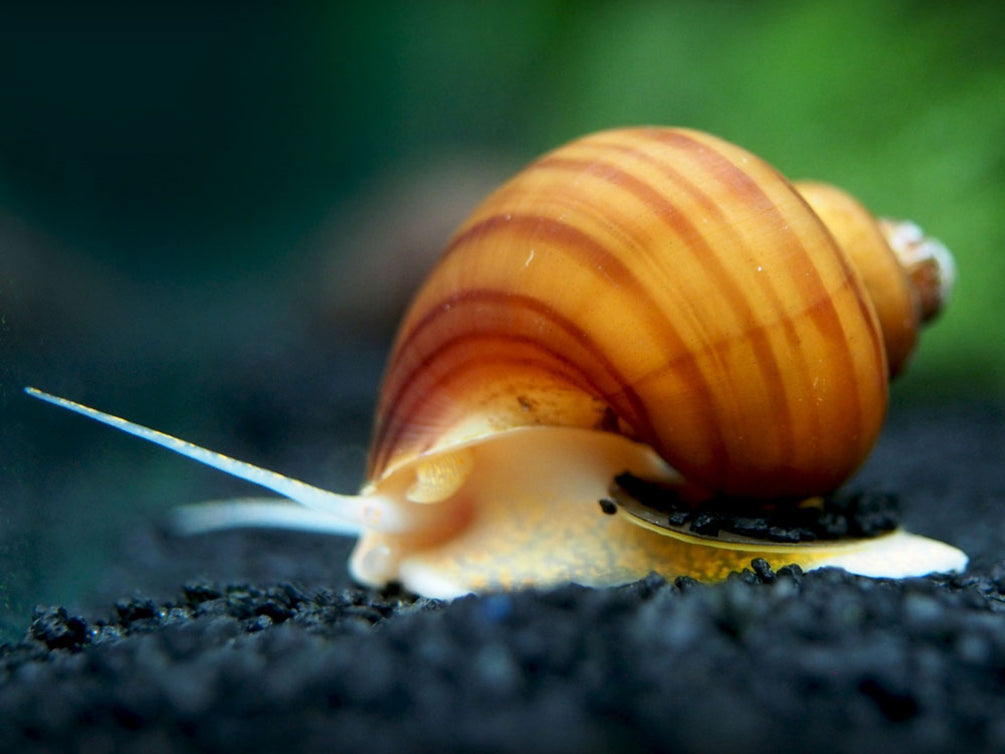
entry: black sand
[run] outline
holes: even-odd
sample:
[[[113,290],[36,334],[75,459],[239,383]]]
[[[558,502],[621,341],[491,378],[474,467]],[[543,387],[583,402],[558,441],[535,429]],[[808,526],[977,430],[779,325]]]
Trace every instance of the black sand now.
[[[465,598],[449,604],[353,588],[343,570],[348,542],[319,536],[269,532],[228,532],[183,540],[151,528],[129,538],[93,605],[77,609],[38,608],[23,642],[0,648],[0,749],[7,751],[516,751],[992,752],[1005,750],[1005,483],[1001,468],[1002,414],[990,406],[974,406],[896,413],[874,457],[853,484],[899,493],[909,528],[953,542],[968,551],[973,562],[965,575],[898,581],[870,580],[835,571],[773,573],[759,565],[716,586],[651,578],[618,589],[594,590],[579,587]],[[140,585],[145,596],[123,598]]]

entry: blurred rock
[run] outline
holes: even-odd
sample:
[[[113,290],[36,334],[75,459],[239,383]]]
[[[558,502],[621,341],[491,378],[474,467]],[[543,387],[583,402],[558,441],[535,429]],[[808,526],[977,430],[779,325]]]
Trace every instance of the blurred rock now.
[[[451,154],[429,166],[379,178],[348,205],[335,212],[313,240],[304,275],[309,277],[311,315],[318,328],[386,339],[392,335],[407,304],[456,228],[484,197],[512,173],[498,156]]]

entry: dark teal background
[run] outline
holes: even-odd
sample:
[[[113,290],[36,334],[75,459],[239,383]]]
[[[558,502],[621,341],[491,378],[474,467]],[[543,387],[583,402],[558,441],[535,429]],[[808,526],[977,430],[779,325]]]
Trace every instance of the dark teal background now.
[[[344,4],[6,3],[0,11],[0,401],[5,499],[0,499],[4,609],[15,626],[32,600],[69,600],[91,581],[124,527],[219,484],[190,469],[27,402],[19,386],[37,384],[214,445],[231,441],[270,464],[289,447],[288,436],[239,425],[242,414],[218,398],[239,368],[259,379],[250,401],[304,402],[303,421],[319,421],[310,409],[333,384],[355,406],[346,450],[293,462],[290,472],[344,466],[330,484],[355,483],[388,325],[402,298],[392,279],[412,250],[435,250],[454,223],[489,187],[546,149],[598,128],[643,123],[690,126],[714,132],[761,154],[792,178],[813,177],[843,185],[879,214],[914,219],[955,251],[961,273],[948,314],[926,335],[912,367],[894,389],[894,405],[999,398],[1005,393],[1005,320],[1000,311],[1005,272],[1005,30],[1000,2],[507,2],[379,2]],[[329,302],[362,291],[363,311],[343,312]],[[84,489],[68,469],[101,467]],[[310,353],[329,344],[339,369]],[[301,375],[283,384],[269,380],[286,369]],[[317,392],[269,398],[292,388]],[[123,498],[145,501],[123,510]]]
[[[927,342],[918,370],[1001,391],[1005,359],[991,334],[1004,334],[994,301],[1002,283],[1005,192],[1005,84],[1000,3],[867,2],[720,2],[450,2],[299,5],[297,11],[254,2],[238,11],[226,4],[29,3],[4,9],[0,33],[0,192],[4,212],[76,256],[100,259],[131,278],[231,283],[283,272],[321,220],[383,171],[420,170],[447,153],[504,155],[507,168],[584,132],[624,123],[683,124],[716,132],[766,157],[792,177],[819,177],[847,187],[880,213],[913,218],[949,244],[959,258],[962,279],[952,311]]]

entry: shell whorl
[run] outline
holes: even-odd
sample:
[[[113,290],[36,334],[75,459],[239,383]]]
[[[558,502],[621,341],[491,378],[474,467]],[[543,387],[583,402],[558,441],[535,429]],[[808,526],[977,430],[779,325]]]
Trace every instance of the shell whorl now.
[[[648,444],[692,482],[711,490],[750,496],[806,495],[827,491],[843,482],[867,455],[880,429],[887,401],[887,364],[879,323],[858,271],[796,189],[771,166],[740,148],[703,133],[679,129],[639,128],[603,132],[579,139],[540,158],[492,194],[457,231],[403,320],[390,358],[377,412],[368,477],[375,482],[424,455],[515,427],[549,424],[615,430]]]

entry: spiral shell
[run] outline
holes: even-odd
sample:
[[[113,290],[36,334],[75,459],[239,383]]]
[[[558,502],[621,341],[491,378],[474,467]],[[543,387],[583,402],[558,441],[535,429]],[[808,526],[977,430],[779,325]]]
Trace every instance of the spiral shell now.
[[[539,159],[489,197],[459,229],[403,320],[390,360],[378,410],[369,474],[376,481],[423,456],[515,427],[546,425],[618,431],[650,446],[688,480],[710,490],[752,497],[803,496],[831,490],[847,479],[867,455],[880,430],[887,402],[888,367],[881,328],[861,275],[825,225],[790,182],[753,154],[707,134],[677,129],[638,128],[603,132],[570,143]]]

